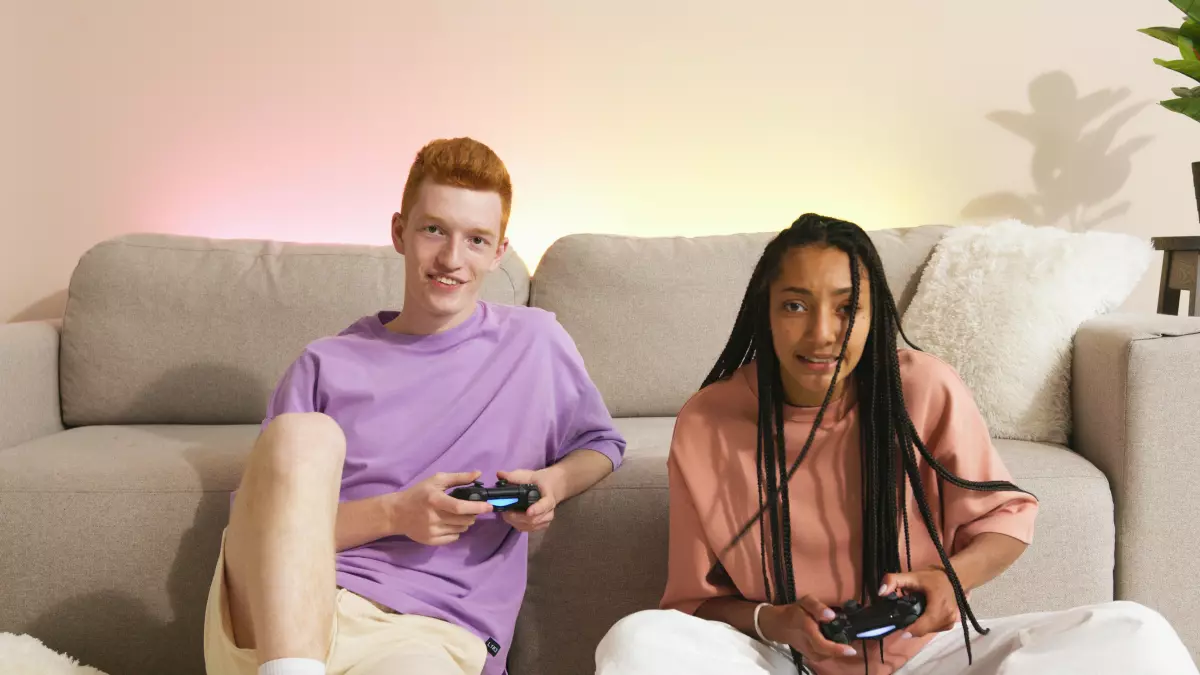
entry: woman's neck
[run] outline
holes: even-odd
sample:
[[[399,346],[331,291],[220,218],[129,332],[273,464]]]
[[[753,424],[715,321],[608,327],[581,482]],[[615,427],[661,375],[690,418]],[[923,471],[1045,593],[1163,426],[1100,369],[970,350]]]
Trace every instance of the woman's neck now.
[[[820,407],[825,400],[828,390],[824,389],[819,391],[796,388],[790,391],[785,381],[784,385],[785,403],[790,406],[803,408]],[[829,400],[831,405],[841,400],[845,396],[852,393],[852,378],[846,378],[837,383]]]

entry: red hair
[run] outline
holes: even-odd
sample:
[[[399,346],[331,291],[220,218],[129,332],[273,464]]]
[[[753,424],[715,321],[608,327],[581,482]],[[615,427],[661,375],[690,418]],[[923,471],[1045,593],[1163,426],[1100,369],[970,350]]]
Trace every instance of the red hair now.
[[[406,218],[418,199],[421,184],[427,179],[439,184],[476,190],[496,192],[500,195],[502,210],[499,235],[504,236],[511,208],[512,188],[510,176],[502,160],[485,144],[470,138],[463,137],[451,139],[437,139],[424,146],[417,154],[409,173],[403,193],[400,214],[402,218]]]

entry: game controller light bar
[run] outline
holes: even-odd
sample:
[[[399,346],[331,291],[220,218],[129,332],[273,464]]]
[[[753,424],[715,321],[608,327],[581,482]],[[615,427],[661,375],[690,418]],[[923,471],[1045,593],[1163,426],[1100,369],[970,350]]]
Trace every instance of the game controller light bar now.
[[[498,480],[494,487],[488,488],[477,480],[470,486],[459,487],[453,490],[449,495],[455,498],[470,501],[485,501],[493,505],[495,511],[525,511],[534,503],[540,499],[540,492],[536,484],[530,484],[510,485],[506,480]]]
[[[897,626],[893,625],[888,625],[883,627],[859,633],[856,636],[857,639],[866,639],[884,636],[896,630]]]

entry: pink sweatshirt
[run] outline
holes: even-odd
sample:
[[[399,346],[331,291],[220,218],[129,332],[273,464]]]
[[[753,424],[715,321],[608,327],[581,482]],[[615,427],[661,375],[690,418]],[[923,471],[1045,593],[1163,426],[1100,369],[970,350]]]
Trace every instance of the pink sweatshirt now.
[[[670,484],[669,572],[661,607],[691,614],[708,598],[733,595],[764,602],[759,528],[755,527],[721,560],[735,587],[714,586],[705,579],[717,556],[758,509],[756,461],[757,377],[753,363],[694,395],[679,413],[668,461]],[[797,597],[809,594],[832,607],[857,596],[861,585],[862,485],[858,410],[851,392],[829,405],[808,455],[790,482],[791,538]],[[926,353],[901,349],[899,357],[905,400],[918,434],[934,456],[955,475],[975,481],[1012,480],[993,445],[985,423],[967,387],[949,365]],[[1033,498],[1018,492],[974,492],[943,483],[945,519],[942,523],[936,474],[917,454],[923,483],[948,556],[962,549],[980,532],[1000,532],[1030,544],[1038,506]],[[896,633],[883,641],[885,663],[881,663],[877,640],[867,641],[872,674],[888,675],[905,663],[933,637],[903,640]],[[941,563],[922,521],[918,506],[908,490],[912,565],[916,571]],[[815,419],[817,408],[785,407],[785,441],[789,467],[801,449]],[[862,643],[855,643],[858,656],[806,661],[820,674],[863,673]]]

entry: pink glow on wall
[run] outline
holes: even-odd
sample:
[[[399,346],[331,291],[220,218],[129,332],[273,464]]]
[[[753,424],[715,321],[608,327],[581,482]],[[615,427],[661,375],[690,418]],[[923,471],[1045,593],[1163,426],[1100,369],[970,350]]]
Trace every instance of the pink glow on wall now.
[[[1029,82],[1051,69],[1068,71],[1082,94],[1106,87],[1130,87],[1132,100],[1156,100],[1174,78],[1145,64],[1161,52],[1131,28],[1176,20],[1174,8],[1120,2],[1093,17],[1088,34],[1129,35],[1128,49],[1103,40],[1071,41],[1078,14],[1069,4],[1022,0],[996,5],[954,2],[864,6],[853,3],[767,3],[750,12],[739,5],[705,0],[679,5],[632,2],[471,3],[365,3],[350,10],[325,3],[217,0],[209,3],[16,3],[10,25],[21,27],[0,40],[0,67],[15,106],[0,107],[0,149],[13,160],[0,168],[0,319],[53,317],[76,260],[90,245],[128,231],[150,231],[203,236],[390,245],[388,226],[415,150],[432,138],[470,135],[490,144],[508,164],[516,185],[509,237],[532,268],[554,239],[575,232],[684,236],[777,229],[809,209],[854,220],[869,229],[961,221],[963,205],[988,192],[1028,189],[1031,148],[987,120],[990,112],[1027,107]],[[1195,157],[1184,120],[1147,111],[1132,120],[1117,139],[1147,134],[1164,137],[1138,154],[1122,198],[1131,202],[1129,213],[1105,227],[1157,235],[1193,233],[1196,218],[1186,170],[1163,173],[1161,166],[1187,166]],[[979,53],[975,24],[1020,43],[1021,49]],[[1150,278],[1139,292],[1145,306],[1152,305],[1155,280]]]

